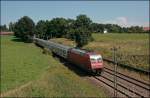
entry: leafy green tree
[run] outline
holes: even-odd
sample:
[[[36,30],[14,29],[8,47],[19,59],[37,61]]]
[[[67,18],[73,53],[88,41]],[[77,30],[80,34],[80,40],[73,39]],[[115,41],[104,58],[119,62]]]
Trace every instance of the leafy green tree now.
[[[0,29],[1,33],[3,31],[7,31],[5,32],[9,31],[6,25],[4,24],[5,25],[0,25]]]
[[[65,34],[66,36],[67,30],[67,25],[68,27],[67,20],[63,18],[54,18],[49,22],[48,27],[47,33],[54,35],[52,36],[54,37],[58,37],[56,38],[63,37]]]
[[[22,17],[22,18],[17,21],[19,22],[16,22],[14,30],[15,34],[15,36],[20,38],[24,41],[27,42],[31,42],[31,40],[34,34],[34,27],[35,25],[32,19],[27,16],[26,16]]]
[[[76,21],[75,24],[77,28],[80,27],[85,27],[89,29],[90,26],[92,22],[90,18],[85,15],[81,15],[83,14],[79,15],[76,17]]]
[[[74,24],[74,34],[75,40],[77,44],[77,47],[81,47],[80,48],[87,44],[88,44],[88,43],[92,38],[90,30],[90,26],[92,22],[89,17],[88,17],[85,15],[81,15],[77,16],[77,18]]]
[[[98,23],[92,23],[90,27],[91,32],[94,33],[98,33]]]
[[[40,38],[45,39],[46,37],[47,26],[46,21],[40,20],[35,27],[35,32],[36,36]]]
[[[90,42],[91,37],[91,33],[85,28],[80,28],[76,29],[74,33],[75,41],[77,44],[78,45],[75,47],[79,47],[80,48],[87,44],[88,44],[89,40]]]
[[[132,26],[127,28],[129,34],[130,33],[143,33],[144,31],[142,27],[136,26]]]
[[[67,19],[67,28],[65,37],[69,39],[75,40],[74,34],[75,32],[75,20],[71,19]]]
[[[13,33],[15,26],[15,21],[14,23],[10,22],[9,25],[9,31],[12,31]]]
[[[121,31],[121,27],[115,24],[111,25],[111,32],[114,33],[120,33]]]

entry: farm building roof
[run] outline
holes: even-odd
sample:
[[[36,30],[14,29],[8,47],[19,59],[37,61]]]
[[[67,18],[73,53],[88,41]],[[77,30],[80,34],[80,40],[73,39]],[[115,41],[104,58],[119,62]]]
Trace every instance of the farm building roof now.
[[[146,31],[150,30],[150,27],[144,27],[143,30]]]
[[[15,33],[12,32],[0,32],[0,35],[11,35]]]

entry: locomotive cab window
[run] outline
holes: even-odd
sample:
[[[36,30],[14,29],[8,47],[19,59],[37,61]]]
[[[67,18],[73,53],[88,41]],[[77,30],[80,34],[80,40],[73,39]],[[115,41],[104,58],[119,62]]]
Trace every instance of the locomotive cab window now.
[[[93,62],[101,62],[102,61],[102,57],[99,55],[91,55],[90,57],[90,61]]]
[[[97,61],[102,61],[102,58],[97,58]]]
[[[100,62],[102,61],[102,58],[97,58],[97,61]]]
[[[94,58],[91,58],[90,60],[91,62],[95,62],[98,61]]]

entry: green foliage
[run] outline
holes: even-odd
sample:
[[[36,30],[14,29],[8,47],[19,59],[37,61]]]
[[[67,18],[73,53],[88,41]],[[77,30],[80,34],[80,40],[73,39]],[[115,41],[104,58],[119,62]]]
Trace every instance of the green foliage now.
[[[76,20],[71,19],[59,18],[54,18],[51,20],[45,20],[47,21],[40,20],[36,25],[34,29],[34,22],[29,17],[25,16],[20,19],[19,20],[18,22],[9,24],[9,28],[10,30],[15,32],[15,36],[19,37],[20,38],[24,41],[30,41],[30,37],[31,39],[35,31],[35,36],[43,39],[58,38],[60,38],[65,37],[69,39],[75,40],[77,44],[77,47],[81,47],[85,45],[90,41],[93,39],[91,35],[91,33],[103,33],[105,29],[110,33],[149,33],[144,31],[143,32],[143,28],[138,26],[124,27],[120,27],[119,25],[115,24],[105,24],[93,23],[89,17],[85,15],[81,14],[76,17]]]
[[[77,47],[82,47],[87,44],[88,44],[89,40],[90,42],[91,37],[91,33],[89,29],[92,22],[90,19],[91,18],[89,18],[85,15],[80,15],[78,16],[77,17],[77,18],[74,24],[75,29],[75,33],[74,34],[75,40],[77,44]]]
[[[6,25],[0,25],[0,30],[1,32],[4,31],[6,32],[9,31]]]
[[[91,32],[94,33],[103,33],[103,32],[105,28],[104,24],[92,23],[90,27]]]
[[[19,22],[16,22],[14,30],[15,34],[15,36],[20,38],[23,40],[21,41],[30,42],[31,40],[31,38],[34,34],[34,23],[31,18],[27,17],[29,16],[26,16],[22,17],[22,18],[17,21]]]
[[[146,30],[148,31],[144,31],[143,33],[150,33],[150,30]]]
[[[115,24],[104,24],[92,23],[90,27],[91,31],[91,32],[96,33],[103,33],[104,29],[108,29],[106,30],[110,33],[144,33],[143,28],[138,26],[124,27],[120,27],[119,25]]]
[[[77,47],[82,47],[87,44],[88,44],[88,43],[90,40],[91,36],[87,29],[83,28],[79,28],[77,29],[76,29],[74,34],[75,40],[76,44],[77,42]]]
[[[47,22],[40,20],[37,24],[35,30],[36,31],[36,35],[37,37],[45,39],[50,38],[54,38],[54,37],[58,38],[65,37],[76,41],[77,45],[77,47],[81,47],[85,45],[90,41],[91,41],[92,38],[91,37],[90,26],[92,22],[89,17],[88,17],[85,15],[79,15],[76,20],[70,19],[58,18],[54,18],[50,21],[45,21]]]
[[[10,22],[9,25],[9,31],[14,31],[15,27],[15,23]]]
[[[46,37],[47,27],[47,25],[45,21],[41,20],[37,23],[37,24],[35,28],[35,33],[37,37],[42,39],[42,38]]]
[[[67,28],[67,32],[65,36],[66,38],[70,39],[75,40],[75,35],[74,37],[75,29],[75,20],[72,19],[68,19],[67,21],[68,25]]]
[[[67,20],[63,18],[54,18],[50,21],[46,21],[40,20],[37,24],[35,29],[36,33],[36,36],[43,39],[47,39],[55,37],[58,38],[65,36],[67,33],[68,24],[68,20]]]
[[[132,26],[128,28],[128,33],[143,33],[144,32],[142,27],[136,26]]]
[[[85,15],[81,15],[83,14],[79,15],[76,17],[75,25],[78,29],[80,27],[85,28],[89,28],[92,22],[89,17],[88,17]]]
[[[52,34],[52,37],[56,37],[57,38],[62,37],[67,34],[66,33],[66,32],[68,24],[66,19],[62,18],[55,18],[51,20],[48,25],[47,33],[48,35]]]

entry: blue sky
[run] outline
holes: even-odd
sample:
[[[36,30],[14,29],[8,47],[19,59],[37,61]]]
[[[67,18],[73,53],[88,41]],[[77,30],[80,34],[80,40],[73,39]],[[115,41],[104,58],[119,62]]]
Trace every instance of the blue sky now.
[[[122,26],[129,26],[133,25],[148,26],[149,24],[149,1],[1,1],[1,24],[6,24],[8,25],[11,21],[14,22],[16,21],[23,16],[26,16],[24,15],[31,17],[36,24],[39,20],[51,20],[52,18],[59,17],[70,18],[75,19],[77,15],[81,14],[85,14],[90,17],[93,22],[102,23],[111,23],[118,24]]]

